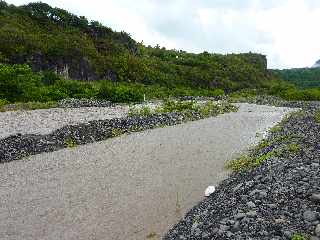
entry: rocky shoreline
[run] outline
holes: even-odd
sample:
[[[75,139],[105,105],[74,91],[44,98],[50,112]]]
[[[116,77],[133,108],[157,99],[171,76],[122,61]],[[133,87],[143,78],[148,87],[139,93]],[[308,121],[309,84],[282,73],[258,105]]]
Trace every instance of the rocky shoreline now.
[[[314,114],[319,109],[319,103],[289,102],[283,102],[277,105],[296,107],[302,107],[302,111],[289,117],[275,130],[267,137],[268,144],[261,145],[256,152],[257,156],[268,156],[268,153],[276,152],[279,154],[270,154],[270,158],[265,160],[261,165],[251,170],[246,170],[232,175],[218,186],[216,192],[198,204],[175,226],[170,230],[164,238],[165,240],[178,239],[211,239],[246,239],[273,240],[287,239],[302,240],[320,240],[320,124],[316,122]]]

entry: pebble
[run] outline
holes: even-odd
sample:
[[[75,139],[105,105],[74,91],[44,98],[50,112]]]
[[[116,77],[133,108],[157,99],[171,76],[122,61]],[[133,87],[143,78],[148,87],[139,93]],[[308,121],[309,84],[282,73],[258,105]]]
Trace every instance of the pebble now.
[[[314,211],[312,211],[308,210],[304,212],[303,215],[303,219],[306,221],[311,222],[316,221],[318,217],[318,213]]]
[[[312,201],[316,202],[320,202],[320,193],[315,193],[317,194],[312,194],[311,199]]]
[[[315,235],[318,237],[320,237],[320,224],[318,224],[315,229]]]

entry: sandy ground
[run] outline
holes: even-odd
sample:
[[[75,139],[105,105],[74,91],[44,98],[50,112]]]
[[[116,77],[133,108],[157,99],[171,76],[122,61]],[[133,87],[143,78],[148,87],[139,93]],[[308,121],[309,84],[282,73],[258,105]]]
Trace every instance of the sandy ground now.
[[[34,156],[21,160],[0,165],[0,239],[15,240],[88,240],[123,239],[128,240],[157,239],[184,215],[187,210],[203,198],[205,188],[209,185],[215,185],[229,174],[224,169],[225,161],[234,157],[259,139],[256,133],[262,133],[281,119],[289,109],[244,104],[240,104],[239,112],[221,115],[217,117],[170,127],[155,129],[116,138],[101,142]]]
[[[114,118],[118,118],[126,116],[129,110],[129,106],[122,106],[118,105],[114,107],[94,107],[72,108],[60,108],[44,109],[29,111],[16,111],[0,112],[0,138],[4,138],[18,133],[25,134],[47,134],[66,125],[72,125],[80,123],[87,122],[94,120],[102,120]]]

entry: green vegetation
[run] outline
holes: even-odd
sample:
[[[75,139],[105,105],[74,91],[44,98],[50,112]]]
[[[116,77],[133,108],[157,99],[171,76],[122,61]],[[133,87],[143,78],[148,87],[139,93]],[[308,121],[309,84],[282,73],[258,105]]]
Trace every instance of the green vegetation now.
[[[50,101],[48,102],[30,102],[22,103],[8,104],[8,102],[4,102],[4,103],[2,106],[0,102],[0,112],[10,111],[25,110],[45,109],[53,108],[58,106],[57,102],[54,102]]]
[[[280,156],[284,154],[297,154],[301,149],[299,144],[294,141],[300,138],[297,136],[279,136],[271,139],[263,139],[258,145],[251,148],[248,153],[241,156],[237,158],[227,162],[226,167],[236,172],[245,171],[243,170],[251,169],[259,165],[272,157]],[[267,148],[272,149],[267,152],[262,151]],[[276,144],[278,144],[277,148],[272,147]]]
[[[73,148],[77,146],[76,142],[71,138],[66,138],[68,139],[65,139],[64,143],[67,148]]]
[[[298,68],[296,69],[295,69],[273,70],[273,72],[276,76],[289,82],[293,84],[299,88],[305,89],[310,88],[320,88],[320,68]]]
[[[48,72],[33,73],[30,67],[26,65],[16,65],[0,64],[0,95],[1,103],[0,107],[10,102],[31,102],[35,101],[39,102],[39,107],[41,107],[40,103],[48,102],[52,102],[67,98],[91,98],[106,99],[115,102],[136,102],[143,101],[145,95],[147,99],[158,98],[166,98],[172,96],[217,96],[224,92],[217,89],[213,90],[207,89],[192,89],[188,87],[182,87],[169,89],[165,87],[161,87],[157,85],[146,85],[135,83],[113,83],[109,81],[98,81],[88,82],[73,80],[65,80],[54,74],[48,74]],[[50,80],[55,79],[54,82]]]
[[[304,68],[300,69],[295,69],[273,70],[269,71],[277,78],[287,81],[288,84],[279,83],[273,86],[273,89],[270,90],[270,94],[279,96],[286,100],[296,100],[309,101],[313,100],[316,101],[320,101],[320,68]]]
[[[123,134],[123,130],[119,128],[113,128],[111,131],[112,138],[113,137],[117,137]]]
[[[154,232],[152,232],[146,236],[146,239],[155,239],[159,236]]]
[[[57,73],[65,79],[90,80],[107,80],[114,83],[139,83],[145,85],[155,85],[159,88],[169,89],[171,96],[188,95],[190,89],[209,91],[211,95],[222,95],[224,91],[229,92],[247,88],[269,88],[273,76],[267,72],[267,61],[264,55],[251,53],[222,55],[205,52],[198,54],[189,53],[179,50],[168,50],[164,48],[147,46],[136,42],[126,32],[116,32],[95,21],[89,21],[83,16],[79,17],[62,9],[51,7],[44,3],[32,3],[18,7],[0,1],[0,63],[11,65],[16,64],[28,64],[34,72],[42,72],[40,79],[42,85],[53,86],[59,80],[53,72]],[[47,98],[52,92],[53,96],[49,99],[66,97],[70,92],[60,91],[63,87],[57,88],[51,87],[43,90]],[[18,91],[14,96],[4,96],[8,101],[25,101],[24,98],[36,98],[29,95],[30,92],[22,93]],[[39,79],[29,75],[27,83],[34,87],[39,87]],[[113,98],[113,96],[101,91],[98,96]],[[113,101],[128,101],[127,97],[119,100],[117,95]],[[80,93],[71,92],[74,96],[84,94],[81,90]],[[68,89],[66,82],[60,83]],[[85,96],[90,95],[90,88]],[[18,79],[21,85],[23,80]],[[75,90],[79,90],[78,85]]]
[[[153,109],[147,106],[138,107],[134,107],[130,108],[129,112],[129,116],[147,116],[156,114],[160,114],[174,112],[182,112],[187,114],[198,113],[202,118],[206,117],[215,116],[219,114],[228,112],[237,111],[238,108],[231,104],[227,102],[217,104],[211,101],[207,101],[204,103],[199,103],[195,101],[183,101],[165,100],[161,105]]]
[[[281,99],[291,101],[320,101],[320,89],[315,88],[309,89],[300,89],[289,83],[284,82],[279,80],[280,81],[269,81],[269,88],[251,89],[243,89],[239,91],[233,92],[229,94],[230,100],[231,101],[241,102],[245,102],[249,101],[254,102],[258,95],[268,95],[280,97]]]
[[[231,170],[235,172],[240,172],[244,170],[250,169],[260,165],[263,162],[269,159],[274,156],[276,156],[276,152],[275,151],[271,151],[269,152],[268,152],[259,156],[254,156],[250,154],[245,154],[231,161],[227,162],[226,167]]]
[[[304,236],[305,235],[298,234],[294,234],[291,238],[291,240],[306,240],[309,239]]]
[[[17,7],[0,0],[0,99],[10,102],[41,102],[56,101],[66,98],[96,98],[105,99],[115,102],[139,102],[145,98],[167,98],[171,96],[220,96],[231,93],[231,98],[253,98],[258,94],[266,94],[275,95],[287,100],[320,100],[320,90],[316,89],[299,90],[292,85],[279,79],[288,79],[276,71],[268,71],[266,56],[252,53],[222,55],[205,52],[198,54],[189,53],[179,50],[168,50],[164,48],[147,46],[136,42],[126,32],[116,32],[95,21],[89,21],[83,16],[77,16],[62,9],[52,7],[44,3],[39,2]]]
[[[316,123],[319,123],[320,125],[320,110],[317,110],[314,115]]]
[[[280,133],[284,125],[288,120],[289,116],[302,116],[305,112],[299,111],[287,115],[281,122],[274,127],[270,129],[271,136],[266,139],[262,139],[257,145],[250,148],[247,153],[240,156],[227,162],[226,168],[231,170],[235,172],[239,172],[254,168],[258,166],[265,161],[273,157],[282,156],[289,154],[296,154],[302,149],[299,143],[300,135],[283,135]]]
[[[4,106],[8,104],[8,101],[3,99],[0,99],[0,112],[1,110]]]
[[[151,107],[145,106],[141,106],[143,107],[131,107],[129,110],[128,115],[131,116],[149,116],[156,113],[155,112],[155,111],[150,108]]]
[[[290,153],[296,154],[297,153],[300,151],[300,145],[296,143],[292,143],[288,145],[287,146],[286,150]]]
[[[242,90],[230,93],[228,96],[231,102],[245,102],[249,101],[249,102],[256,99],[256,97],[259,93],[254,89],[242,89]]]
[[[196,111],[198,108],[196,101],[182,101],[166,100],[160,107],[156,109],[156,112],[159,113],[180,112],[187,111]]]
[[[320,89],[306,89],[302,90],[298,89],[291,85],[286,86],[276,85],[276,86],[272,88],[269,92],[270,95],[275,95],[289,101],[320,101]]]

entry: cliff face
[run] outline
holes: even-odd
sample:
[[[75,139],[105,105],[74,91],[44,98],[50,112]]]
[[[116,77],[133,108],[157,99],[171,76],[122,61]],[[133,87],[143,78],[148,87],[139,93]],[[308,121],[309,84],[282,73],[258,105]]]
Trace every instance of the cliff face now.
[[[30,56],[26,56],[26,59],[20,63],[28,63],[32,70],[36,72],[49,70],[54,72],[62,76],[63,78],[68,79],[86,80],[87,81],[99,79],[104,79],[105,77],[97,75],[90,64],[89,60],[85,57],[81,57],[80,59],[72,59],[72,57],[65,57],[67,58],[62,57],[53,59],[49,57],[45,56],[40,52]]]

